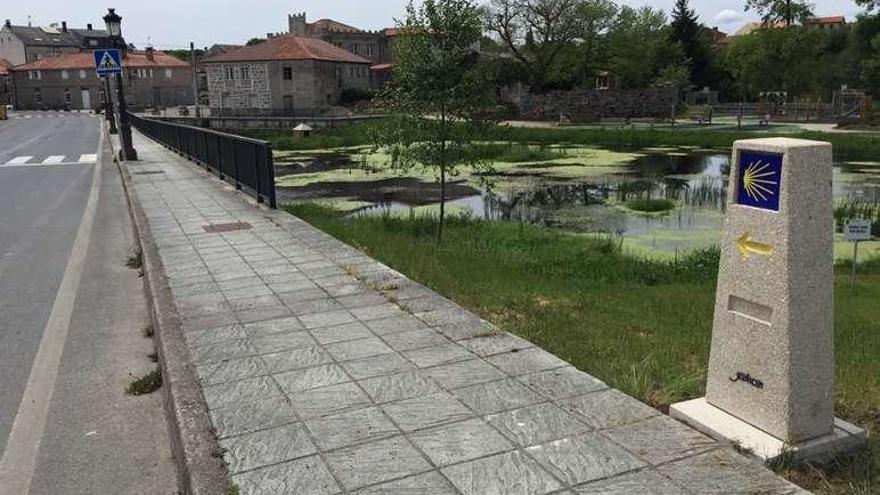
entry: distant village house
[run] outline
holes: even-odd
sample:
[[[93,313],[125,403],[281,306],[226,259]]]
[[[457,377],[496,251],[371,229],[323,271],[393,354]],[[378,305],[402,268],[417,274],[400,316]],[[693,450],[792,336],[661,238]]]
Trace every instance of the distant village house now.
[[[45,110],[56,109],[89,110],[100,109],[105,99],[103,80],[97,76],[92,51],[81,53],[70,53],[42,59],[10,68],[13,82],[13,103],[18,110]],[[123,74],[127,103],[133,109],[159,108],[187,104],[193,102],[192,87],[192,75],[189,64],[167,54],[148,48],[144,51],[127,51],[123,59],[124,70]]]

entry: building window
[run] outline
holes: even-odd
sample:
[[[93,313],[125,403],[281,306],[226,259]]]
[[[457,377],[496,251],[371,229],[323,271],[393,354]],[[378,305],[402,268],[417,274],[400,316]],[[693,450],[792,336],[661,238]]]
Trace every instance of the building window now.
[[[65,89],[65,93],[64,95],[66,104],[71,104],[72,100],[72,96],[69,89]]]
[[[283,67],[283,79],[286,80],[292,80],[292,67]]]
[[[40,80],[41,78],[41,71],[29,71],[28,75],[29,79],[34,80]]]
[[[151,67],[149,70],[149,77],[152,78],[154,77],[154,71]]]
[[[350,46],[350,51],[355,54],[358,54],[358,51],[359,47],[357,43],[352,43]]]
[[[165,71],[165,77],[169,79],[172,78],[172,69],[170,68],[166,68]]]
[[[235,74],[234,67],[232,66],[226,66],[224,67],[225,73],[225,77],[227,80],[231,80],[235,79]]]
[[[97,40],[93,39],[89,40],[89,46],[94,47],[96,47],[98,44]]]
[[[249,71],[250,67],[245,65],[240,67],[240,71],[241,79],[245,80],[250,79],[250,75]]]
[[[375,45],[371,44],[367,44],[366,47],[366,55],[369,56],[374,56],[375,54]]]
[[[39,88],[35,88],[34,91],[34,102],[37,104],[41,104],[43,100],[42,99],[41,89]]]
[[[80,69],[79,74],[80,79],[86,79],[87,77],[87,73],[85,70],[81,70]]]
[[[62,70],[61,74],[62,78],[62,79],[66,80],[69,78],[69,74],[67,70]]]

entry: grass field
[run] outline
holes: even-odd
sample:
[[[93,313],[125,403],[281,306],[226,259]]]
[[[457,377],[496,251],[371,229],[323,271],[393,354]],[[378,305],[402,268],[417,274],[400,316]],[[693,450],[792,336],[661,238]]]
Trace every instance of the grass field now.
[[[660,261],[622,255],[618,241],[570,235],[539,227],[503,222],[490,223],[457,217],[449,222],[442,247],[436,246],[434,218],[368,217],[342,218],[333,210],[309,203],[287,207],[292,213],[480,314],[505,330],[524,337],[662,411],[674,402],[703,395],[708,357],[718,260],[718,249],[707,249],[673,260]],[[837,412],[873,433],[880,424],[880,337],[877,324],[880,314],[880,259],[860,266],[862,274],[856,293],[850,293],[846,267],[840,267],[836,288]],[[789,477],[806,488],[825,494],[857,494],[880,493],[880,444],[875,440],[870,447],[833,466],[779,467]]]

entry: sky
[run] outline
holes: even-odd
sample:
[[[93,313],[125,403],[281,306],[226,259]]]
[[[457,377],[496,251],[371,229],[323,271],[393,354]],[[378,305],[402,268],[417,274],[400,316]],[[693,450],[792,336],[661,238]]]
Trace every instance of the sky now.
[[[287,14],[291,12],[306,12],[308,21],[330,18],[365,29],[379,29],[394,25],[394,19],[402,16],[405,0],[300,0],[296,1],[268,0],[253,0],[246,2],[239,0],[140,0],[114,3],[117,11],[123,18],[123,33],[127,40],[139,47],[151,44],[158,49],[186,48],[192,40],[199,48],[217,43],[242,43],[253,37],[263,37],[269,32],[287,31]],[[0,19],[11,19],[13,24],[26,25],[30,16],[34,25],[46,25],[55,22],[67,21],[70,27],[84,27],[88,23],[103,27],[102,17],[106,12],[107,2],[92,0],[44,0],[33,3],[8,0],[0,11]],[[722,31],[733,32],[746,21],[758,18],[751,12],[743,12],[744,0],[692,0],[691,4],[706,25],[719,27]],[[817,15],[846,15],[848,19],[854,19],[859,10],[853,0],[813,0]],[[618,2],[633,6],[649,5],[670,12],[675,0],[618,0]]]

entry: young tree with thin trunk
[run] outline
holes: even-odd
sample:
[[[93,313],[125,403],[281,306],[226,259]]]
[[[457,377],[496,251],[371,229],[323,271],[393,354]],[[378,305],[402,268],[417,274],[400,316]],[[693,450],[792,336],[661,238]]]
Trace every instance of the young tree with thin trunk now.
[[[762,16],[763,22],[773,22],[784,21],[786,26],[790,26],[797,20],[803,21],[813,16],[812,5],[804,0],[746,0],[745,11],[754,10]]]
[[[374,144],[391,155],[391,166],[400,169],[423,167],[435,172],[440,185],[440,212],[437,243],[442,242],[448,181],[459,173],[460,167],[489,168],[474,152],[474,142],[484,136],[486,127],[494,123],[490,117],[493,109],[491,87],[484,79],[479,63],[479,47],[482,31],[479,5],[470,0],[425,0],[418,6],[410,2],[396,42],[397,57],[392,84],[381,97],[390,116],[374,134]]]

